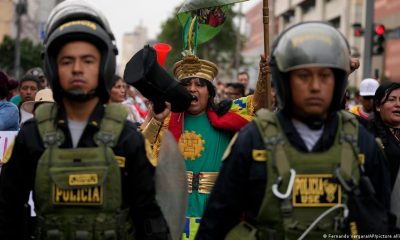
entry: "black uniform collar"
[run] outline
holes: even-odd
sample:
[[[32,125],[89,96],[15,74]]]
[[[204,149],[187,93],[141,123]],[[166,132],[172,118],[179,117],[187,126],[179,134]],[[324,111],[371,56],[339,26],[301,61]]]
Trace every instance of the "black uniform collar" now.
[[[92,126],[98,129],[102,118],[104,115],[105,110],[103,104],[99,102],[95,107],[89,118],[88,122],[88,126]],[[63,105],[62,104],[59,108],[57,119],[57,122],[58,126],[63,127],[61,126],[67,127],[67,118],[65,109]]]
[[[80,139],[78,143],[78,147],[85,146],[96,146],[93,139],[94,133],[100,130],[100,123],[105,111],[103,104],[99,102],[95,107],[89,118],[88,122]],[[68,122],[65,109],[63,105],[58,106],[58,111],[56,120],[57,122],[57,128],[61,129],[65,135],[65,139],[64,143],[59,147],[64,148],[72,148],[72,142],[69,129],[67,123]]]

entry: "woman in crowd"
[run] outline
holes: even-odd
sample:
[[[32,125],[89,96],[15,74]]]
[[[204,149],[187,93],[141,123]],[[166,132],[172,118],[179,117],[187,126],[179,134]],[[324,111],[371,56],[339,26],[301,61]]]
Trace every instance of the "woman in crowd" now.
[[[140,115],[137,110],[133,105],[126,102],[127,88],[127,86],[125,82],[120,76],[116,75],[115,75],[112,82],[112,86],[110,90],[110,103],[120,103],[124,104],[127,108],[128,112],[128,120],[139,123],[139,124],[143,123],[144,120]]]
[[[391,182],[393,186],[397,177],[400,164],[400,83],[389,82],[383,84],[376,90],[374,102],[374,118],[370,122],[371,129],[382,141],[385,153],[388,160],[391,173]]]
[[[139,91],[132,86],[128,86],[127,89],[127,95],[126,99],[124,103],[132,105],[138,112],[143,119],[145,119],[147,115],[148,111],[148,108],[149,100],[142,95]]]
[[[400,159],[400,83],[388,82],[379,86],[375,93],[373,110],[374,114],[373,118],[369,121],[370,127],[377,137],[381,139],[384,151],[387,159],[390,172],[390,177],[392,189],[391,198],[391,213],[396,216],[397,220],[393,220],[396,229],[395,232],[399,232],[400,226],[400,179],[399,175]]]

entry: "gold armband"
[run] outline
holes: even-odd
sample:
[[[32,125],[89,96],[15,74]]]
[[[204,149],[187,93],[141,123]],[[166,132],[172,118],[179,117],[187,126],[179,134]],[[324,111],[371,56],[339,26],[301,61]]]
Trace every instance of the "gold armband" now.
[[[249,95],[251,96],[248,96],[247,108],[248,112],[249,115],[254,116],[255,114],[254,99],[254,95]]]
[[[162,122],[159,121],[154,118],[151,118],[151,119],[147,125],[148,126],[145,126],[142,132],[143,136],[152,144],[155,143],[156,140],[162,126]]]
[[[257,82],[256,87],[256,91],[260,93],[266,93],[268,88],[267,83],[268,85],[268,75],[265,75],[261,73],[259,73]]]
[[[269,89],[268,84],[269,84],[268,75],[264,75],[260,72],[259,75],[254,96],[253,105],[254,109],[254,113],[261,109],[262,108],[268,108],[271,106],[267,106],[270,104],[269,98],[271,98],[271,93],[267,90]]]

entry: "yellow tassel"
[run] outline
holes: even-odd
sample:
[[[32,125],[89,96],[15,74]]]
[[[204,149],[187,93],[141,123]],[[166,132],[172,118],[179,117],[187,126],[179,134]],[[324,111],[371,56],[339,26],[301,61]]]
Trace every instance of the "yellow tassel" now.
[[[195,16],[192,20],[189,30],[188,37],[188,42],[189,52],[192,53],[193,53],[191,44],[192,42],[193,34],[193,30],[195,23],[197,20],[197,16]]]

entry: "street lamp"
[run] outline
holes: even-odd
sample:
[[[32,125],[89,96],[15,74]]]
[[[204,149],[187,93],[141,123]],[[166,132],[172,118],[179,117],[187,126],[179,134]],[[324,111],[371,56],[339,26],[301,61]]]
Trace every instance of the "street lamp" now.
[[[14,74],[16,79],[19,79],[20,73],[20,44],[21,24],[21,16],[27,12],[27,1],[25,0],[19,0],[16,6],[15,10],[17,15],[16,16],[16,28],[17,30],[15,42],[14,57]]]

